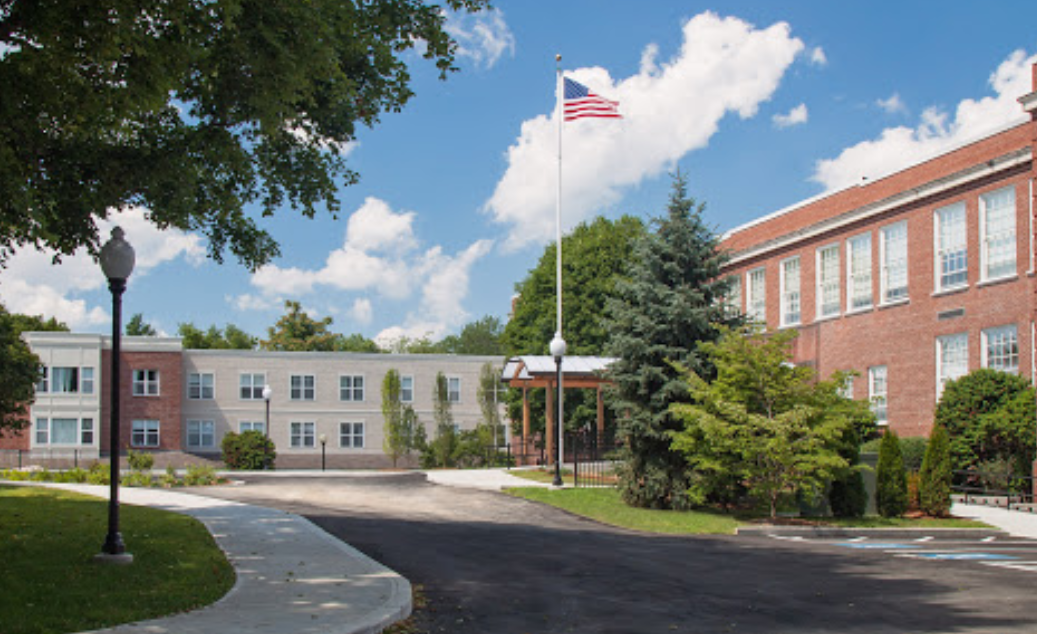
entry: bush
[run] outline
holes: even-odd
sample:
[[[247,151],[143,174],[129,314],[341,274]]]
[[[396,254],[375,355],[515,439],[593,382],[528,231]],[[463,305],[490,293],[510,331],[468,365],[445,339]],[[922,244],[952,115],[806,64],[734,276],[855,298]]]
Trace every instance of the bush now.
[[[120,481],[122,485],[132,487],[149,487],[153,486],[153,480],[151,474],[145,471],[134,470],[127,474],[123,475]]]
[[[845,476],[832,482],[829,494],[829,502],[833,515],[837,517],[857,518],[863,516],[867,509],[868,498],[863,476],[859,470],[854,470]]]
[[[159,484],[166,488],[172,488],[181,484],[172,465],[167,465],[165,472],[159,479]]]
[[[880,445],[876,476],[876,503],[879,514],[885,517],[896,517],[902,515],[907,509],[908,504],[906,471],[904,465],[898,435],[892,430],[888,430],[885,434]]]
[[[102,463],[94,463],[90,468],[87,475],[87,483],[95,485],[110,485],[110,466]]]
[[[220,479],[214,467],[206,465],[189,465],[184,480],[185,486],[202,486],[218,484]],[[245,432],[245,434],[255,433],[263,437],[259,432]]]
[[[931,433],[920,474],[919,497],[919,509],[928,515],[939,517],[946,516],[949,512],[951,504],[951,489],[952,471],[950,461],[949,439],[947,431],[942,425],[935,425]]]
[[[130,450],[128,453],[128,464],[133,471],[140,472],[146,472],[151,470],[154,465],[154,455],[147,452],[141,452]]]
[[[261,432],[249,430],[240,434],[232,432],[225,435],[221,445],[223,461],[229,469],[242,470],[261,470],[272,469],[276,458],[276,450],[273,442]]]
[[[77,467],[63,472],[58,472],[55,476],[54,481],[62,483],[85,483],[87,480],[88,472],[85,470]]]
[[[918,472],[921,470],[928,443],[928,439],[921,436],[912,436],[899,439],[900,447],[905,468],[908,473]]]

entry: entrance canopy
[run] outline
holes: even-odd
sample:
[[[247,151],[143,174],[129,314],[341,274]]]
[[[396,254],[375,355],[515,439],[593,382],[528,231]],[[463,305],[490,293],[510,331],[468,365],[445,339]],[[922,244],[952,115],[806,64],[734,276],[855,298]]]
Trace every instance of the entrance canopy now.
[[[511,387],[520,388],[538,387],[543,388],[555,386],[557,366],[552,356],[529,356],[513,357],[507,360],[502,371],[502,380]],[[563,385],[567,388],[598,388],[605,380],[602,375],[609,365],[617,359],[609,357],[585,356],[564,356],[562,364]]]

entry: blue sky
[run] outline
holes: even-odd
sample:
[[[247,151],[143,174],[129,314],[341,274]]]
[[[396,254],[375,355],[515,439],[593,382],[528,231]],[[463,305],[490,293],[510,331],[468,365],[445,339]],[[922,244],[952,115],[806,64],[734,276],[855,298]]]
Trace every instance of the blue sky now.
[[[499,0],[493,13],[450,21],[463,46],[458,72],[442,83],[428,63],[413,59],[415,97],[402,113],[386,114],[376,128],[362,130],[347,159],[361,183],[341,191],[341,217],[307,220],[288,210],[262,222],[281,243],[283,256],[254,275],[229,258],[222,266],[206,260],[200,236],[154,230],[142,220],[143,210],[129,210],[117,216],[139,256],[124,302],[124,315],[140,313],[162,333],[172,335],[183,321],[204,327],[232,323],[261,338],[283,312],[283,300],[297,300],[315,317],[333,316],[335,331],[388,341],[400,336],[440,338],[487,314],[506,319],[515,285],[534,266],[555,229],[555,53],[568,74],[619,103],[624,120],[582,120],[565,125],[563,157],[563,228],[600,215],[653,217],[664,212],[673,170],[687,174],[692,196],[706,203],[706,220],[722,232],[802,200],[914,162],[1023,118],[1016,98],[1031,90],[1031,66],[1037,59],[1037,6],[1030,0],[987,2],[929,2],[731,1],[720,4],[672,0]],[[98,266],[82,254],[53,267],[49,255],[28,251],[16,255],[0,277],[0,298],[11,311],[58,317],[79,332],[109,332],[110,298]]]

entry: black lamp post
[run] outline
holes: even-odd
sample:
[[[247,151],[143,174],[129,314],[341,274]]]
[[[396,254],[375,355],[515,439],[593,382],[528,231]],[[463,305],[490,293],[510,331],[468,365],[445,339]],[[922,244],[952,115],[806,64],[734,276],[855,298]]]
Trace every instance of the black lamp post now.
[[[554,358],[556,365],[557,389],[557,402],[558,406],[557,419],[557,436],[555,444],[555,473],[553,486],[562,487],[561,466],[562,452],[561,448],[563,429],[563,407],[562,362],[567,348],[566,343],[562,337],[560,332],[556,332],[549,345],[550,353]]]
[[[108,531],[99,559],[119,563],[130,563],[134,559],[131,554],[126,553],[119,526],[119,501],[118,497],[120,470],[120,367],[121,333],[121,298],[135,263],[135,254],[131,245],[124,240],[124,232],[119,226],[111,230],[111,238],[100,250],[100,265],[109,283],[113,303],[112,328],[112,347],[110,405],[110,489]]]
[[[321,446],[321,468],[322,472],[326,470],[326,448],[327,438],[325,434],[320,434],[319,439]]]

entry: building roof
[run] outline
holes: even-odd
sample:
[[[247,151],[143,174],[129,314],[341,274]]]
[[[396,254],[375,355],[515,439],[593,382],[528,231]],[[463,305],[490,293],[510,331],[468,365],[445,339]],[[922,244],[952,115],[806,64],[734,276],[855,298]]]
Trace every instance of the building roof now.
[[[504,382],[514,387],[530,386],[535,387],[542,387],[553,383],[557,370],[554,358],[546,355],[529,355],[509,358],[504,365],[501,377]],[[602,374],[615,359],[611,357],[587,356],[564,356],[562,363],[563,381],[572,387],[595,387],[603,381]]]

